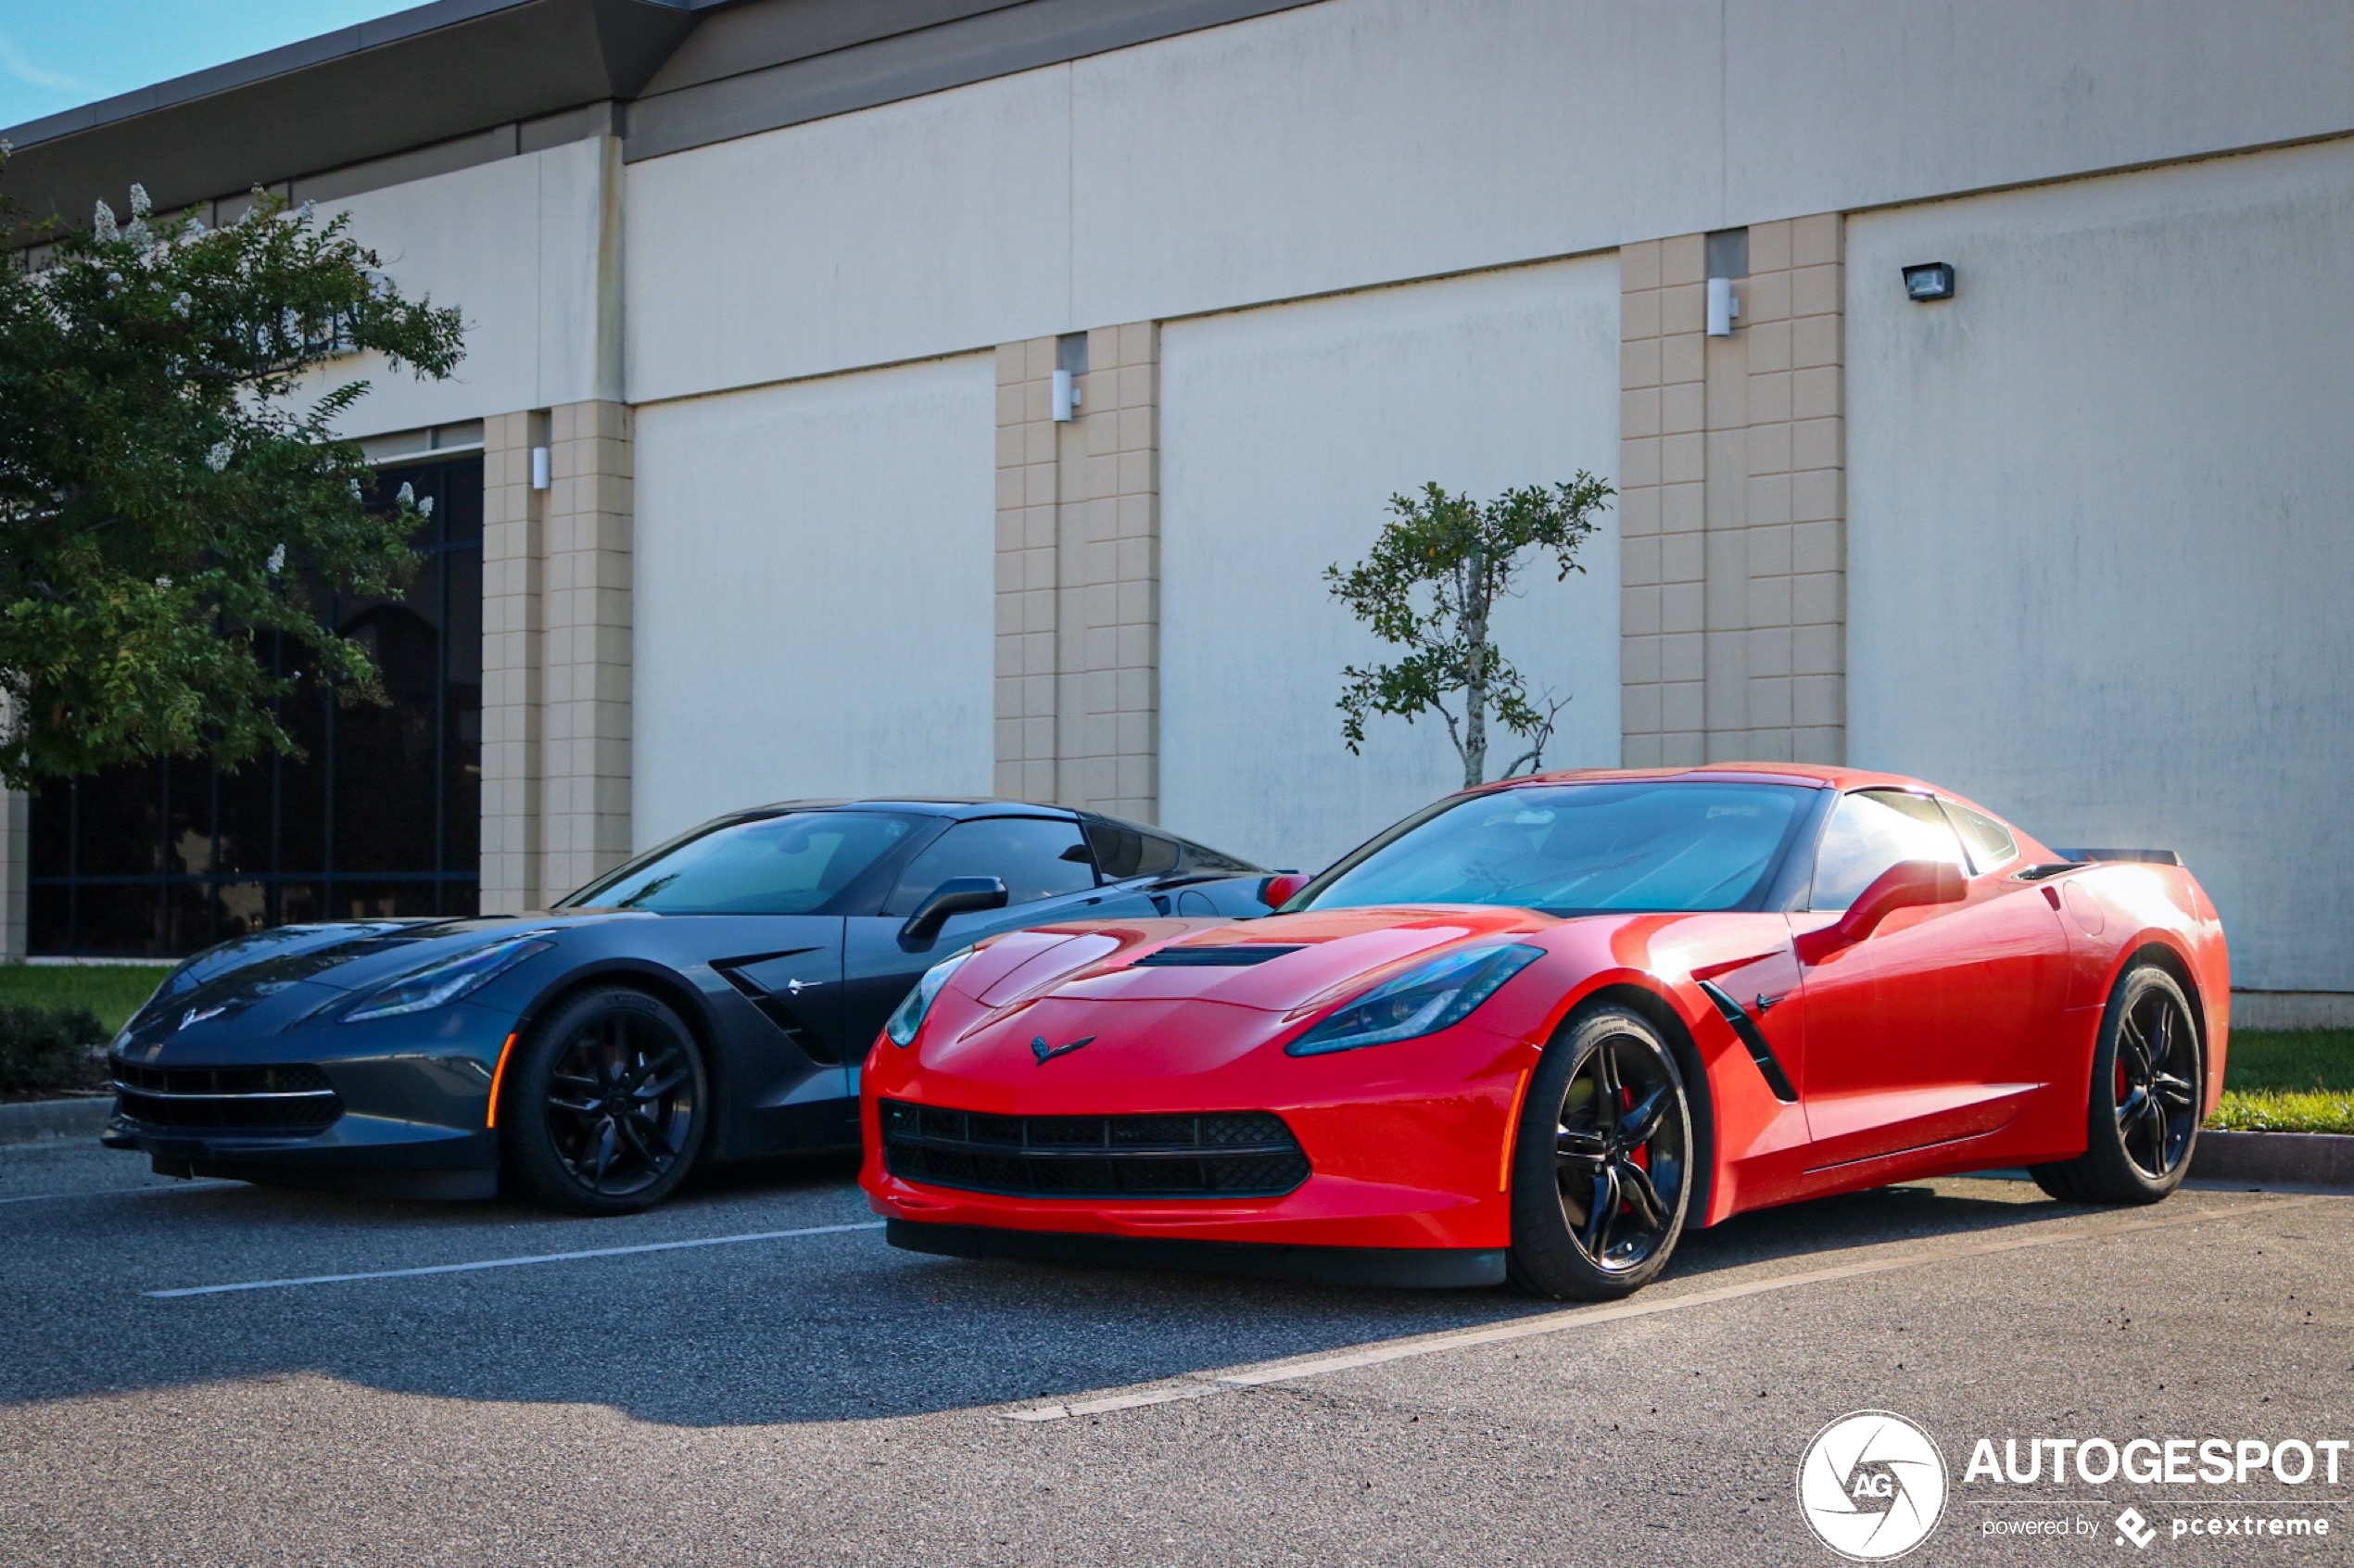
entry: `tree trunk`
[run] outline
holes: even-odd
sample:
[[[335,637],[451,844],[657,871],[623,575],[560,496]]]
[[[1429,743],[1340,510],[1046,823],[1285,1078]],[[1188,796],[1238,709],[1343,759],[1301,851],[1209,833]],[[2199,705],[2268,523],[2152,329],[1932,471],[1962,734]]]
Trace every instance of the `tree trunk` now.
[[[1466,789],[1485,783],[1487,740],[1487,681],[1486,657],[1487,649],[1490,592],[1485,553],[1474,550],[1468,563],[1462,604],[1462,630],[1468,663],[1465,672],[1465,724],[1461,750]]]

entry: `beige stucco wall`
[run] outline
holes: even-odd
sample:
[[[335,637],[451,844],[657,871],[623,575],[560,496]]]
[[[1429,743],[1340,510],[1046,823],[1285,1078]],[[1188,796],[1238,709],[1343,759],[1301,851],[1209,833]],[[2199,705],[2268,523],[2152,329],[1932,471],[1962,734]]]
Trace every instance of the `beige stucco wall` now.
[[[2354,834],[2344,830],[2344,781],[2354,769],[2354,527],[2353,359],[2347,351],[2343,272],[2354,247],[2354,143],[2341,142],[1851,218],[1847,280],[1851,524],[1849,708],[1852,760],[1928,776],[1979,797],[2056,844],[2167,846],[2181,851],[2223,912],[2237,986],[2287,992],[2354,991]],[[1896,269],[1927,259],[1957,265],[1957,297],[1925,307],[1905,301]]]

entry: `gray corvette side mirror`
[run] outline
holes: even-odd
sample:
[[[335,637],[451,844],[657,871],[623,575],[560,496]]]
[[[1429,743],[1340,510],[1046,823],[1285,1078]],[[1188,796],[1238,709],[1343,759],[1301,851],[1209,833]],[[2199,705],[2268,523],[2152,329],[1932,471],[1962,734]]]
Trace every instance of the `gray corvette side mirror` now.
[[[946,879],[929,895],[904,925],[900,933],[901,941],[916,944],[927,943],[936,936],[950,917],[963,913],[1001,908],[1009,904],[1009,893],[1004,879],[993,877],[961,877]]]

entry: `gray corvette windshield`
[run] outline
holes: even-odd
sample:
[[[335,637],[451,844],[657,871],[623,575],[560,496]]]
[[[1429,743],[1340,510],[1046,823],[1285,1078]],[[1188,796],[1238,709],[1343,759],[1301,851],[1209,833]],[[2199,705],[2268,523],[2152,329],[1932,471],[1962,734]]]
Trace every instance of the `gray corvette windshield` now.
[[[671,914],[801,914],[817,911],[908,835],[915,824],[907,818],[880,814],[826,811],[786,814],[728,824],[651,854],[565,900],[563,906],[624,908]]]
[[[1425,902],[1508,905],[1556,912],[1728,910],[1738,907],[1758,889],[1811,791],[1794,787],[1737,783],[1664,782],[1523,787],[1473,797],[1423,820],[1365,853],[1309,900],[1315,909]]]

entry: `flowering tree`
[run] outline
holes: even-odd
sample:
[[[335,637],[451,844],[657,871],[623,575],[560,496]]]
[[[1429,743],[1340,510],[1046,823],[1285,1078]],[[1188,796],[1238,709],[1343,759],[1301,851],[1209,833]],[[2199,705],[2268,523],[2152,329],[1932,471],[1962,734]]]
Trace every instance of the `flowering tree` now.
[[[1596,528],[1595,515],[1615,490],[1581,469],[1571,483],[1511,489],[1485,504],[1427,483],[1419,498],[1397,494],[1371,555],[1352,568],[1327,567],[1330,590],[1385,641],[1405,649],[1396,663],[1344,669],[1349,682],[1339,702],[1348,750],[1361,753],[1369,713],[1413,718],[1433,711],[1440,716],[1462,764],[1465,787],[1486,782],[1490,718],[1527,744],[1500,777],[1538,768],[1559,712],[1568,700],[1545,696],[1541,713],[1529,697],[1524,678],[1493,640],[1491,616],[1498,600],[1510,596],[1525,564],[1541,551],[1554,557],[1558,581],[1584,569],[1575,559],[1576,549]]]
[[[158,220],[135,184],[124,224],[101,202],[90,227],[56,233],[53,259],[34,272],[21,250],[0,259],[0,777],[11,785],[162,755],[207,757],[225,765],[295,747],[272,709],[295,677],[272,673],[260,639],[280,632],[304,651],[310,675],[351,701],[382,699],[376,674],[362,646],[322,624],[314,594],[396,592],[416,560],[407,541],[428,509],[404,492],[387,511],[364,504],[370,472],[357,445],[334,438],[333,425],[368,389],[357,379],[320,394],[310,373],[329,358],[371,349],[422,376],[446,377],[462,354],[458,312],[402,299],[344,226],[265,196],[237,223],[211,230],[191,217]],[[0,204],[0,231],[16,227],[15,213]]]

